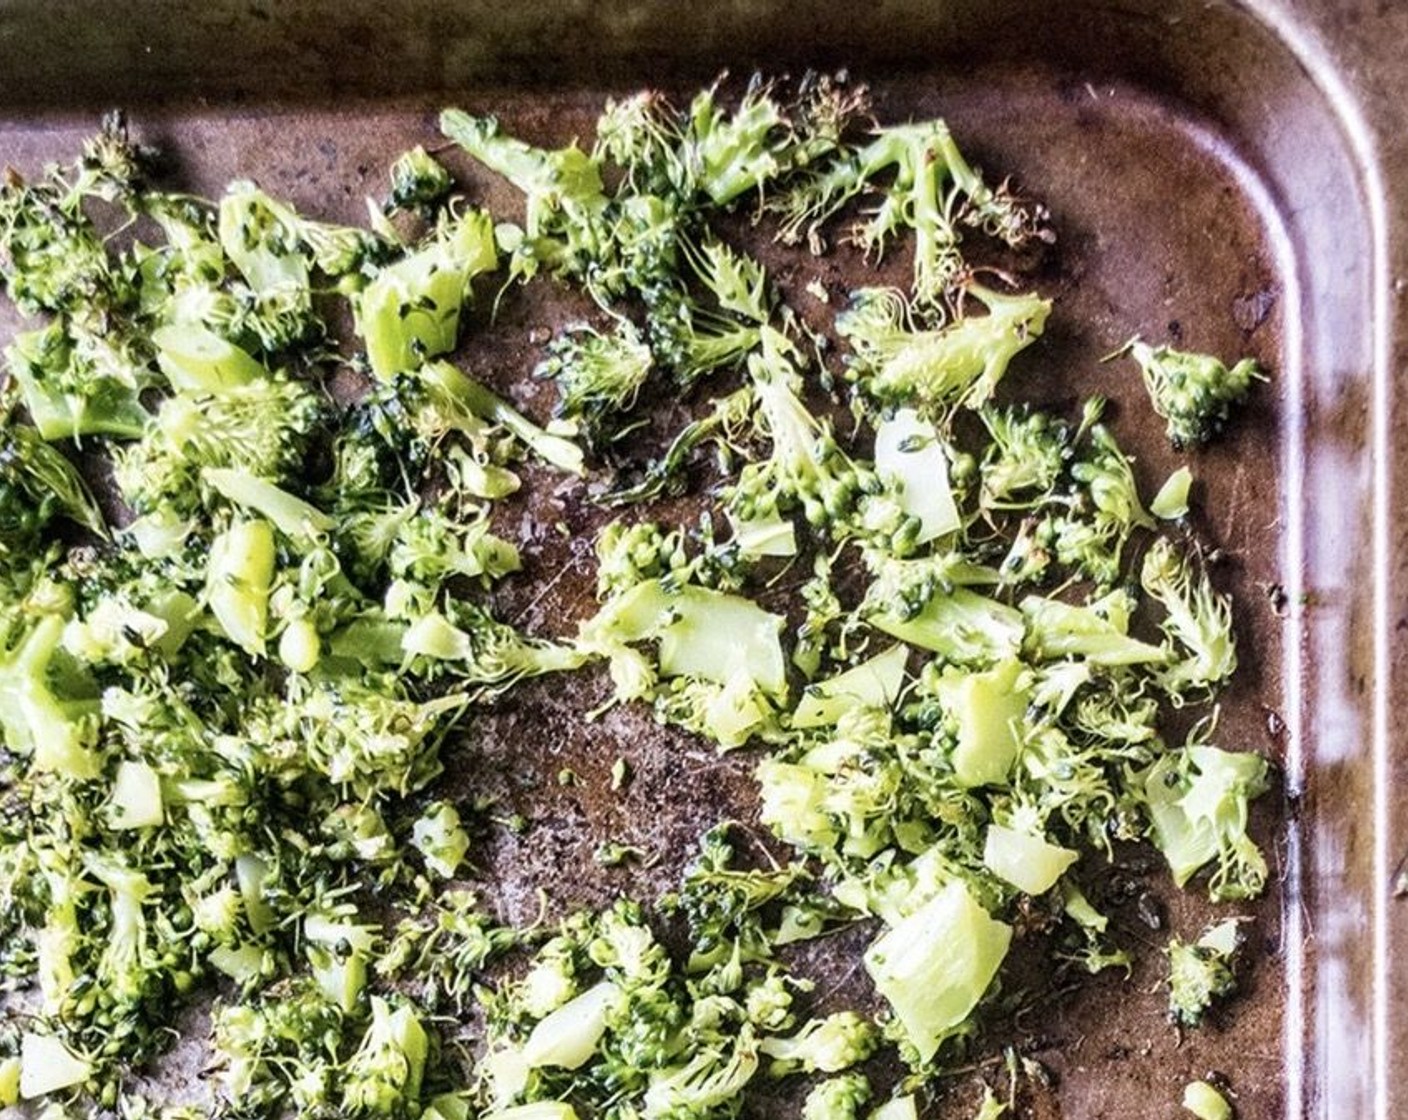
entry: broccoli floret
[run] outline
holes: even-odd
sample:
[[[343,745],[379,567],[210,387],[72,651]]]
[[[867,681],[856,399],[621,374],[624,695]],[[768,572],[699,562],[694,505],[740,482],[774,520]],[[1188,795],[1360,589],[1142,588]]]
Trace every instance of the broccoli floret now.
[[[864,1074],[852,1073],[822,1081],[808,1093],[803,1105],[802,1120],[859,1120],[862,1108],[868,1103],[874,1092]]]
[[[1039,507],[1055,488],[1072,455],[1073,434],[1068,425],[1044,412],[1021,408],[988,408],[981,409],[979,414],[991,440],[982,460],[980,502],[985,509],[1027,509]]]
[[[872,141],[858,149],[843,149],[837,158],[811,172],[776,205],[785,218],[780,236],[791,243],[805,235],[817,247],[819,227],[851,199],[871,190],[882,196],[869,217],[853,226],[849,237],[867,253],[879,257],[902,227],[914,230],[914,298],[925,307],[938,306],[965,277],[966,267],[960,254],[961,226],[977,227],[1015,247],[1040,234],[1041,211],[1025,209],[1004,187],[990,189],[963,157],[943,120],[878,129]],[[888,186],[877,180],[890,173]]]
[[[390,170],[390,193],[385,206],[386,212],[401,210],[428,213],[451,191],[453,183],[449,172],[421,146],[417,145],[397,158]]]
[[[360,292],[355,303],[358,328],[366,344],[368,361],[375,375],[383,380],[420,368],[426,360],[453,350],[458,341],[460,316],[474,276],[498,266],[492,221],[486,211],[467,210],[459,216],[442,224],[429,244],[379,269]]]
[[[1174,1022],[1187,1027],[1199,1026],[1210,1007],[1234,993],[1237,987],[1233,961],[1242,941],[1239,919],[1230,919],[1207,928],[1193,943],[1186,943],[1176,936],[1170,940],[1166,950],[1169,970],[1169,1016]]]
[[[1172,661],[1157,677],[1174,704],[1182,704],[1187,697],[1210,693],[1230,678],[1237,665],[1229,599],[1214,590],[1205,571],[1186,556],[1181,556],[1167,538],[1157,538],[1145,556],[1141,573],[1142,588],[1165,607],[1166,616],[1161,625],[1172,649],[1182,648],[1184,657]]]
[[[798,396],[802,383],[793,363],[797,353],[785,337],[769,328],[765,335],[763,352],[749,357],[748,368],[758,409],[756,424],[772,445],[768,460],[746,465],[724,499],[732,515],[743,523],[774,519],[799,507],[811,526],[841,536],[863,493],[879,487],[869,470],[850,458],[839,446],[829,423],[812,415]]]
[[[106,533],[104,519],[79,471],[63,454],[44,440],[35,428],[0,418],[0,556],[26,557],[38,553],[43,532],[55,517],[62,516],[99,535]]]
[[[427,1033],[410,1006],[403,1004],[394,1009],[383,999],[374,996],[371,1001],[371,1021],[359,1047],[342,1069],[341,1106],[349,1115],[394,1118],[411,1118],[420,1115],[420,1094],[428,1052]]]
[[[1231,752],[1194,742],[1161,758],[1144,773],[1142,784],[1154,841],[1167,859],[1177,885],[1182,886],[1204,866],[1216,862],[1208,886],[1210,899],[1217,901],[1258,897],[1264,887],[1267,869],[1264,857],[1247,832],[1249,802],[1269,789],[1267,761],[1256,754]]]
[[[964,315],[938,328],[922,329],[902,294],[890,289],[865,289],[855,294],[849,308],[836,318],[836,328],[855,351],[850,370],[864,392],[882,405],[908,404],[924,410],[946,410],[959,405],[977,409],[990,399],[1013,357],[1042,334],[1051,303],[1035,295],[1006,295],[969,283],[963,290],[987,308],[987,315]]]
[[[545,267],[553,275],[581,277],[591,263],[609,259],[609,232],[605,214],[607,203],[598,162],[574,144],[554,151],[539,149],[504,134],[493,116],[476,117],[457,109],[446,109],[440,116],[441,132],[489,169],[509,180],[525,196],[524,242],[511,253],[511,273],[526,278]]]
[[[766,1038],[759,1045],[760,1052],[772,1060],[768,1072],[773,1078],[795,1073],[839,1073],[869,1058],[879,1045],[879,1032],[875,1025],[863,1019],[853,1011],[842,1011],[824,1018],[809,1020],[794,1036]]]
[[[17,334],[5,350],[6,363],[19,388],[21,397],[34,425],[45,439],[76,439],[91,435],[108,436],[117,439],[134,439],[142,433],[149,416],[138,395],[155,377],[144,359],[120,338],[94,334],[61,317],[42,328]]]
[[[585,325],[579,325],[558,336],[549,347],[548,356],[535,370],[535,376],[554,379],[559,389],[558,413],[566,418],[583,421],[591,433],[599,438],[604,424],[614,415],[629,410],[652,371],[654,356],[630,320],[616,319],[611,334],[602,334]]]
[[[96,698],[66,695],[64,685],[73,683],[73,673],[58,673],[66,617],[58,613],[44,613],[12,637],[9,647],[0,650],[0,730],[7,748],[30,759],[32,767],[75,780],[95,779],[99,772],[99,757],[95,749],[99,704]]]
[[[1136,337],[1120,351],[1134,358],[1141,368],[1146,388],[1156,412],[1167,421],[1167,436],[1175,449],[1200,446],[1220,433],[1228,418],[1232,407],[1244,399],[1254,381],[1267,379],[1255,359],[1243,358],[1230,367],[1211,355],[1175,350],[1167,346],[1152,347]]]

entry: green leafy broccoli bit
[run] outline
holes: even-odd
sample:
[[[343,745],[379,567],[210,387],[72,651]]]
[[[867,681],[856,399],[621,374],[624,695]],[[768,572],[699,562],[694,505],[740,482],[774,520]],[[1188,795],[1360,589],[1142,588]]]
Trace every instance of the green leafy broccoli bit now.
[[[1169,974],[1169,1016],[1178,1024],[1189,1027],[1199,1026],[1210,1007],[1236,992],[1237,983],[1233,966],[1236,953],[1243,941],[1238,919],[1230,919],[1210,927],[1194,942],[1186,943],[1176,936],[1171,939],[1167,947]]]
[[[1228,420],[1232,407],[1244,400],[1254,381],[1266,378],[1255,359],[1243,358],[1230,367],[1211,355],[1175,350],[1167,346],[1152,347],[1136,337],[1120,352],[1130,355],[1140,366],[1148,394],[1156,412],[1167,421],[1167,437],[1176,449],[1201,446],[1219,434]]]

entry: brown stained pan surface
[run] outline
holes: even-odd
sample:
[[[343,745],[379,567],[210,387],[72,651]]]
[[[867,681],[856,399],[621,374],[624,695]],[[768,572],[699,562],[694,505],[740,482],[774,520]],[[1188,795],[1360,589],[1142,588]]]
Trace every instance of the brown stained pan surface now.
[[[1172,105],[1123,86],[1089,84],[1053,70],[988,68],[981,73],[871,82],[880,121],[943,115],[974,162],[1049,206],[1058,240],[1044,255],[1013,262],[975,244],[973,258],[1015,265],[1056,303],[1047,334],[1013,365],[1004,393],[1071,412],[1091,393],[1110,397],[1114,431],[1138,459],[1136,471],[1145,498],[1183,461],[1195,472],[1193,530],[1221,554],[1215,580],[1234,595],[1242,669],[1224,704],[1218,742],[1280,757],[1277,710],[1282,703],[1280,623],[1267,590],[1279,580],[1279,383],[1259,386],[1221,444],[1184,456],[1170,451],[1131,363],[1099,361],[1133,334],[1280,368],[1282,285],[1264,223],[1232,152]],[[739,820],[758,837],[750,750],[724,756],[630,707],[585,720],[609,693],[603,673],[591,671],[524,685],[478,717],[446,754],[445,793],[493,802],[483,816],[474,881],[509,921],[532,921],[544,894],[551,914],[628,895],[652,897],[674,884],[701,831],[724,817]],[[1152,850],[1128,849],[1115,867],[1087,856],[1082,875],[1094,900],[1112,906],[1120,938],[1140,953],[1134,973],[1051,977],[1038,943],[1020,948],[1008,994],[1029,983],[1017,1014],[988,1031],[974,1055],[981,1064],[1010,1042],[1050,1071],[1051,1086],[1024,1089],[1020,1117],[1176,1117],[1183,1084],[1214,1070],[1229,1080],[1243,1120],[1284,1115],[1284,983],[1277,885],[1261,903],[1215,910],[1254,917],[1242,995],[1200,1031],[1181,1034],[1165,1022],[1161,948],[1170,931],[1194,938],[1213,914],[1204,899],[1174,891]],[[232,176],[250,176],[314,217],[359,221],[367,194],[380,197],[391,158],[414,143],[435,144],[438,98],[331,110],[140,110],[133,129],[172,155],[171,185],[214,193]],[[592,538],[607,516],[557,475],[529,469],[527,500],[504,515],[500,528],[520,538],[526,570],[494,594],[501,615],[539,634],[566,635],[593,607]],[[552,396],[528,377],[554,327],[591,313],[585,301],[544,284],[506,294],[492,325],[482,300],[460,359],[543,420]],[[902,282],[907,261],[901,248],[877,271],[846,248],[818,259],[765,245],[740,222],[741,238],[767,260],[790,301],[817,327],[827,324],[850,288],[880,279]],[[565,93],[488,92],[457,98],[466,110],[498,113],[508,130],[545,144],[587,136],[607,90]],[[805,964],[817,981],[818,1007],[870,998],[858,961],[859,932],[810,947]],[[92,119],[0,128],[0,154],[23,169],[72,152]],[[445,155],[473,196],[505,215],[515,212],[512,192],[452,154]],[[1258,809],[1256,831],[1277,877],[1287,807],[1275,792]],[[640,846],[649,858],[609,870],[592,861],[593,850],[605,838]],[[968,1075],[941,1092],[927,1116],[963,1115],[978,1083]],[[761,1094],[748,1116],[797,1116],[801,1093],[791,1089]],[[610,771],[619,756],[632,774],[622,790],[611,790]],[[695,500],[674,504],[662,516],[691,520],[701,506]],[[806,289],[815,279],[831,294],[826,306]],[[507,827],[514,814],[527,819],[526,831]],[[980,1072],[1001,1085],[996,1063]],[[1163,916],[1157,932],[1140,915]]]

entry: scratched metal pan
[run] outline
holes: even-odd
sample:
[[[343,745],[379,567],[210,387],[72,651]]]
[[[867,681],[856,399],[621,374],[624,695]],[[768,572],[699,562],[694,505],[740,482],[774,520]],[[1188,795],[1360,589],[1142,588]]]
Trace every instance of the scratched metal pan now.
[[[1217,1070],[1235,1088],[1241,1118],[1407,1116],[1405,1021],[1404,915],[1393,903],[1395,860],[1408,838],[1396,782],[1408,768],[1399,722],[1405,546],[1391,502],[1408,460],[1398,379],[1404,319],[1391,278],[1405,267],[1407,15],[1354,2],[1017,0],[655,4],[594,0],[519,5],[427,0],[9,1],[0,6],[0,160],[24,169],[68,155],[106,107],[124,106],[141,137],[168,150],[170,182],[208,192],[243,174],[319,216],[355,221],[397,152],[435,139],[434,114],[447,101],[498,114],[513,131],[550,143],[587,133],[604,94],[652,85],[684,90],[718,74],[843,67],[871,86],[881,120],[943,114],[977,162],[1048,204],[1059,240],[1029,274],[1057,303],[1047,335],[1013,367],[1027,394],[1061,407],[1095,391],[1109,395],[1147,494],[1176,464],[1126,368],[1098,360],[1133,333],[1230,356],[1253,353],[1273,372],[1222,444],[1192,456],[1199,532],[1226,554],[1217,578],[1236,594],[1244,670],[1225,707],[1222,741],[1267,752],[1281,763],[1286,783],[1255,821],[1276,873],[1269,898],[1253,907],[1256,954],[1242,995],[1209,1029],[1180,1039],[1163,1021],[1156,952],[1128,979],[1109,975],[1039,999],[987,1042],[1011,1041],[1051,1072],[1051,1086],[1028,1090],[1021,1111],[1039,1117],[1175,1117],[1182,1084]],[[456,789],[498,798],[492,815],[529,817],[526,833],[489,825],[481,838],[479,871],[510,919],[531,920],[543,892],[554,910],[668,887],[702,828],[723,817],[756,820],[746,753],[722,757],[627,710],[582,723],[606,692],[599,675],[519,691],[474,725],[449,756]],[[521,524],[527,576],[498,606],[526,627],[559,634],[590,608],[590,538],[601,514],[537,477]],[[588,309],[545,287],[510,298],[466,357],[532,411],[548,403],[526,380],[549,328]],[[1144,922],[1166,876],[1136,852],[1119,869],[1092,874],[1131,941],[1197,932],[1208,915],[1193,897],[1167,897],[1157,935]],[[860,262],[838,253],[818,261],[774,258],[782,286],[802,304],[812,279],[836,293],[873,277]],[[831,940],[812,953],[823,997],[862,996],[855,944]],[[590,853],[605,837],[640,845],[652,858],[614,871],[593,864]],[[503,186],[456,163],[471,192],[498,209],[514,206]],[[796,1116],[797,1102],[773,1098],[750,1106],[756,1116]],[[634,781],[612,793],[608,774],[618,755],[632,763]],[[174,1086],[199,1068],[197,1026]],[[555,778],[568,765],[582,780],[569,788]],[[961,1087],[933,1115],[963,1104]]]

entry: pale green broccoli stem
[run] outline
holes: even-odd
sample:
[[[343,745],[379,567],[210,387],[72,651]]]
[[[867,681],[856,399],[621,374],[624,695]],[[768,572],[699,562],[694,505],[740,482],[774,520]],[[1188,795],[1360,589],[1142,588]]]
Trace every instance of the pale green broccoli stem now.
[[[142,907],[155,890],[146,876],[120,862],[120,857],[107,853],[88,853],[84,861],[86,870],[107,888],[109,897],[109,923],[99,971],[108,997],[123,1003],[134,1000],[142,994],[147,973],[151,968],[146,941],[147,926]]]
[[[113,781],[107,808],[108,826],[117,831],[141,829],[160,826],[166,821],[159,774],[145,762],[124,759],[118,765]]]
[[[448,362],[438,361],[427,364],[418,374],[419,380],[447,412],[464,411],[482,420],[502,426],[547,462],[567,472],[579,475],[585,474],[584,457],[581,448],[572,441],[545,431],[478,382]]]
[[[46,327],[16,334],[5,352],[5,365],[19,387],[24,404],[35,427],[46,440],[77,439],[87,435],[106,436],[119,440],[136,439],[143,434],[150,416],[139,400],[139,388],[132,378],[137,371],[130,371],[127,377],[109,376],[84,368],[64,330],[62,318]]]
[[[1174,471],[1161,487],[1149,504],[1149,511],[1153,516],[1162,520],[1175,520],[1185,517],[1189,510],[1189,493],[1193,479],[1192,473],[1186,465]]]
[[[1197,1080],[1185,1086],[1181,1106],[1199,1120],[1233,1120],[1234,1112],[1231,1105],[1222,1093],[1207,1081]]]
[[[335,526],[333,519],[309,503],[266,481],[239,470],[227,468],[206,468],[201,471],[201,480],[231,502],[251,512],[260,514],[289,539],[306,546],[312,544],[317,536],[328,533]]]
[[[866,951],[863,961],[879,992],[890,1004],[921,1064],[933,1059],[943,1041],[961,1028],[990,986],[1009,948],[1012,927],[991,917],[961,882],[955,880],[936,893],[932,899],[881,935]]]
[[[160,327],[152,333],[151,340],[157,351],[157,364],[175,390],[182,392],[216,394],[269,377],[269,371],[249,353],[199,324],[182,322]]]
[[[892,1099],[881,1106],[871,1113],[868,1120],[918,1120],[918,1114],[915,1099],[912,1095],[904,1095]]]
[[[441,232],[433,243],[381,269],[360,293],[357,302],[358,325],[367,346],[368,359],[375,376],[384,380],[419,368],[427,359],[453,350],[457,343],[460,317],[473,277],[497,267],[498,257],[491,217],[485,211],[467,211],[448,229]]]
[[[806,729],[834,724],[846,714],[860,708],[889,709],[897,702],[905,677],[909,650],[903,645],[896,644],[886,651],[826,680],[808,686],[792,714],[790,724],[795,729]]]
[[[983,851],[983,863],[993,874],[1028,895],[1035,896],[1045,894],[1078,859],[1078,852],[1050,843],[1045,838],[993,823],[987,827]]]
[[[307,955],[315,978],[325,997],[347,1014],[353,1013],[366,986],[368,959],[376,941],[373,927],[356,924],[349,916],[333,917],[319,913],[313,913],[304,918],[303,927]]]
[[[1021,661],[1011,657],[986,672],[962,673],[949,671],[938,681],[937,694],[946,712],[957,724],[957,736],[952,761],[956,778],[965,788],[1005,783],[1021,748],[1022,732],[1030,699],[1030,691],[1022,681],[1023,667]]]
[[[906,643],[941,654],[946,660],[962,663],[998,659],[1016,653],[1021,645],[1025,629],[1022,615],[1016,609],[962,587],[954,587],[948,591],[937,589],[919,609],[911,610],[901,603],[888,602],[868,595],[864,610],[866,621],[876,628]]]
[[[411,843],[421,853],[427,868],[439,878],[448,879],[455,876],[470,846],[469,836],[462,826],[460,815],[453,805],[442,801],[429,806],[412,827]]]
[[[1125,591],[1115,591],[1085,606],[1078,606],[1055,599],[1029,595],[1021,601],[1020,608],[1027,627],[1024,649],[1034,659],[1047,662],[1076,656],[1092,665],[1117,666],[1165,663],[1168,659],[1168,650],[1127,636],[1128,624],[1133,602]]]
[[[0,654],[0,725],[7,748],[29,757],[34,768],[81,781],[98,777],[100,762],[89,742],[95,729],[99,703],[95,700],[60,699],[49,680],[51,666],[63,643],[66,621],[60,614],[43,614],[15,648]]]
[[[218,228],[219,240],[226,255],[256,293],[265,294],[278,290],[298,293],[301,301],[309,299],[310,291],[307,265],[274,209],[269,206],[267,197],[250,182],[231,183],[219,205]]]
[[[21,1037],[18,1078],[16,1087],[17,1095],[25,1100],[33,1100],[83,1084],[93,1075],[94,1067],[90,1061],[75,1055],[57,1036],[26,1033]]]
[[[263,520],[238,521],[212,542],[206,580],[206,594],[212,612],[227,638],[257,658],[264,656],[268,619],[269,596],[275,569],[275,547],[272,526]]]

